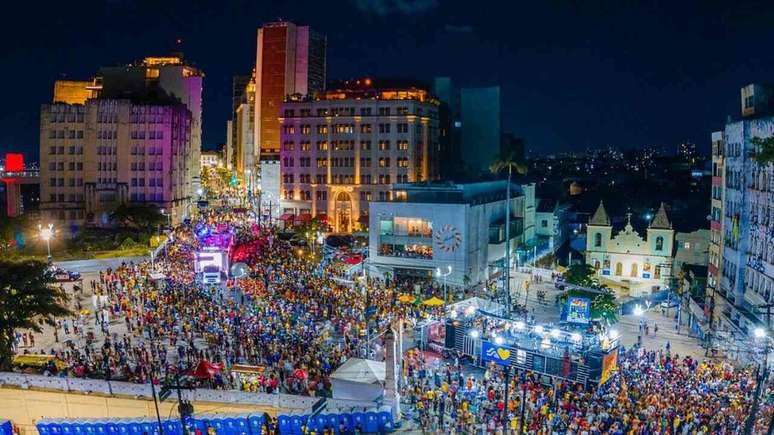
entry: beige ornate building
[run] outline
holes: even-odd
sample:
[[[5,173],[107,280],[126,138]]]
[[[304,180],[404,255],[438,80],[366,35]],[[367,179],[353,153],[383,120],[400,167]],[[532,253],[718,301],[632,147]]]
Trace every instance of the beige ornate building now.
[[[614,234],[611,222],[602,202],[587,225],[586,262],[594,267],[601,282],[617,290],[620,295],[642,296],[666,286],[671,275],[673,258],[674,233],[663,203],[648,227],[644,238],[634,230],[631,224],[631,214],[627,214],[627,223],[623,229]]]
[[[368,201],[385,201],[393,198],[392,186],[396,183],[414,183],[437,178],[438,128],[438,103],[426,90],[413,86],[374,85],[369,78],[352,82],[347,82],[314,98],[300,97],[290,99],[283,104],[280,118],[281,130],[280,170],[281,180],[280,204],[284,215],[325,215],[335,231],[344,233],[368,226]]]

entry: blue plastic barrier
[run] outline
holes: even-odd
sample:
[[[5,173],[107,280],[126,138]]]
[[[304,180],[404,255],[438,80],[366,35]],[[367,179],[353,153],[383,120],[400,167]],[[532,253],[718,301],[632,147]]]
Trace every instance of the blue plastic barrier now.
[[[366,415],[366,419],[365,432],[378,432],[379,428],[379,421],[377,413],[373,412],[367,412]]]
[[[13,435],[13,426],[10,420],[0,420],[0,434],[3,435]]]
[[[262,428],[264,419],[263,415],[256,416],[255,415],[248,417],[248,422],[250,433],[250,435],[262,435]]]
[[[327,428],[336,434],[351,433],[357,428],[365,432],[375,433],[380,432],[385,433],[394,431],[394,423],[391,413],[386,412],[350,413],[316,415],[312,417],[301,415],[280,415],[277,420],[279,433],[283,435],[303,435],[305,425],[309,431],[321,432]],[[55,420],[38,422],[37,427],[40,435],[160,435],[159,424],[153,419],[136,419],[130,420],[64,421]],[[240,415],[218,418],[187,418],[185,424],[189,433],[199,432],[206,434],[211,427],[217,435],[263,435],[264,415]],[[164,435],[182,435],[182,425],[177,418],[161,421]]]

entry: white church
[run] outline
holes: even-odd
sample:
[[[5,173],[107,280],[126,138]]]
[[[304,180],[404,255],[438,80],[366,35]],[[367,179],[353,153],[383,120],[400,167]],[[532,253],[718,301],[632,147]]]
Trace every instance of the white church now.
[[[634,230],[631,224],[631,213],[627,214],[627,223],[623,229],[614,234],[610,218],[601,201],[599,206],[587,225],[586,255],[586,263],[594,267],[601,283],[615,290],[618,296],[629,295],[635,297],[645,296],[654,291],[667,287],[672,272],[674,237],[674,233],[663,203],[648,227],[644,238]]]

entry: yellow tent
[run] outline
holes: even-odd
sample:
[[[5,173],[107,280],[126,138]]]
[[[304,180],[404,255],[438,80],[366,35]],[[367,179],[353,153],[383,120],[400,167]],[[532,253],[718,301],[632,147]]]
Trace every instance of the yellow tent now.
[[[423,304],[429,306],[440,306],[444,304],[443,300],[439,298],[434,296],[424,301]]]
[[[414,301],[414,296],[409,294],[403,294],[399,296],[398,300],[403,303],[410,303]]]
[[[66,367],[66,364],[61,360],[52,355],[44,355],[28,354],[26,355],[18,355],[13,358],[12,364],[16,366],[42,368],[49,362],[53,361],[56,367],[60,370]]]

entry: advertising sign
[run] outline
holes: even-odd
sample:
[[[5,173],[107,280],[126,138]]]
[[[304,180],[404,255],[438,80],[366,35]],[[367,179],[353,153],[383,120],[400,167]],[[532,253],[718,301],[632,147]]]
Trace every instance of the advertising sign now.
[[[492,343],[484,341],[482,343],[481,360],[485,362],[491,361],[504,366],[509,366],[511,354],[514,353],[512,349],[505,347],[496,345]]]
[[[602,369],[600,377],[600,385],[603,385],[617,369],[617,365],[618,353],[617,349],[603,356],[602,365]]]
[[[570,296],[567,301],[566,316],[566,322],[579,323],[589,323],[590,319],[590,311],[591,303],[590,299],[581,297],[574,297]]]

